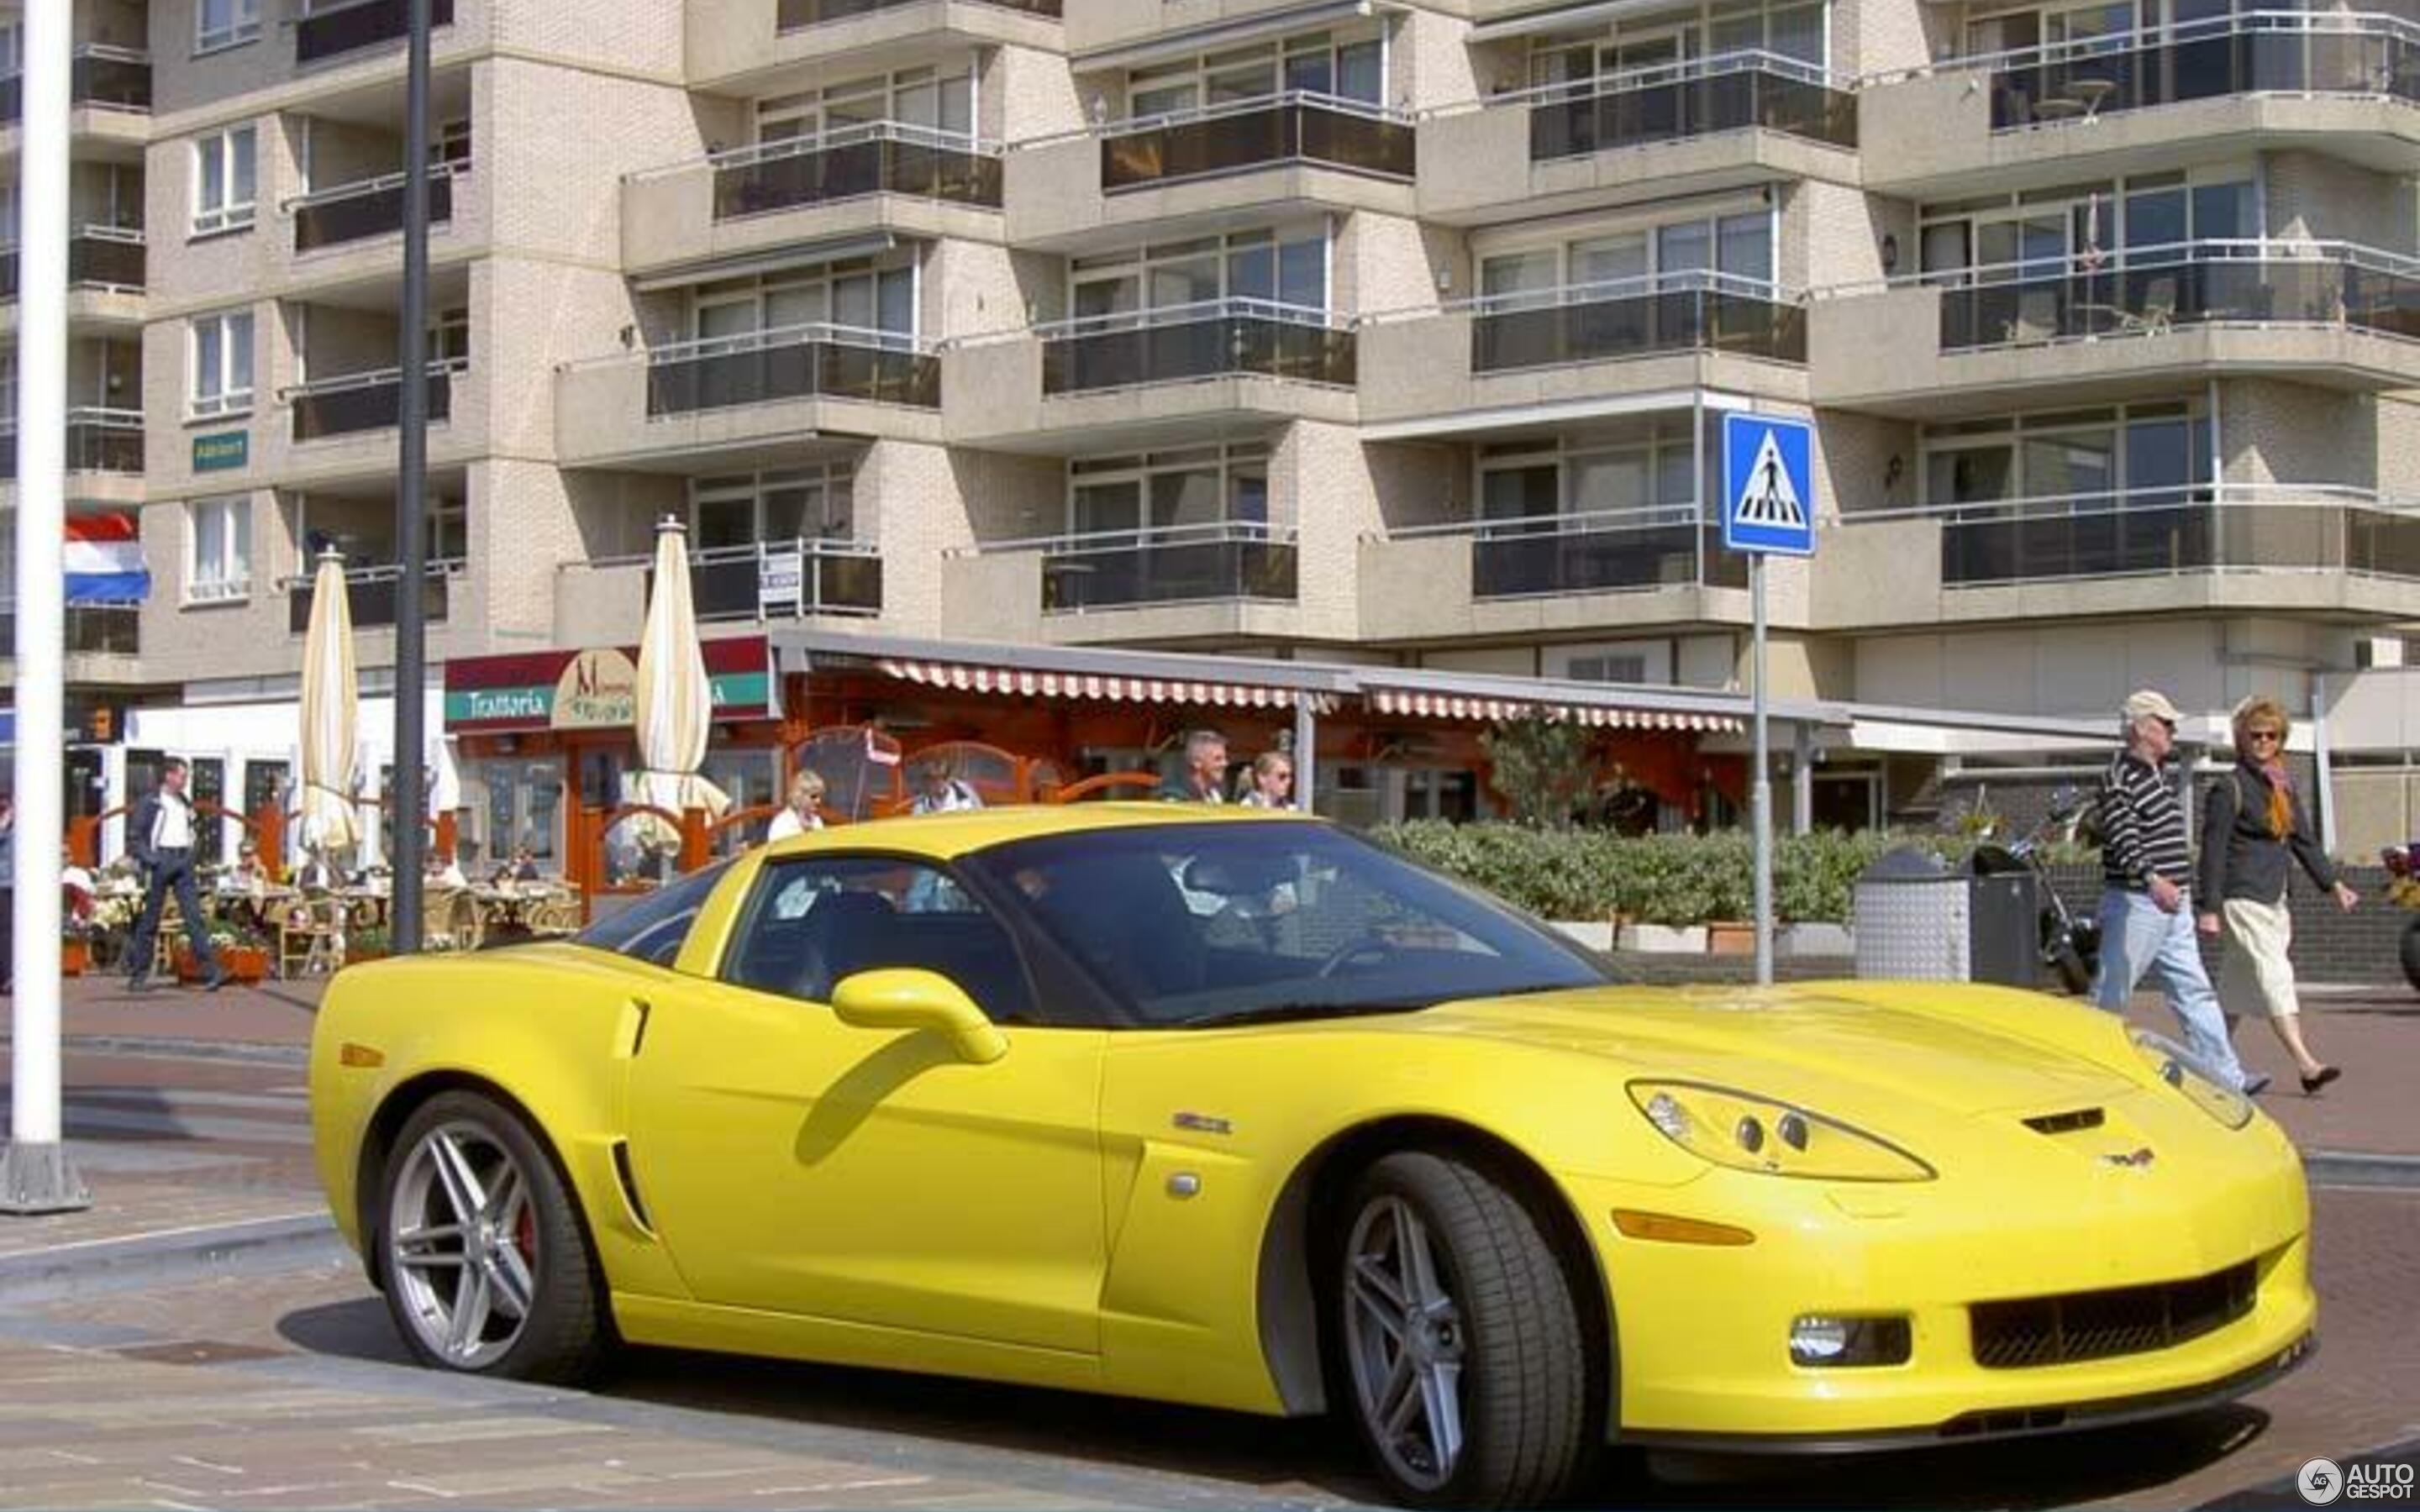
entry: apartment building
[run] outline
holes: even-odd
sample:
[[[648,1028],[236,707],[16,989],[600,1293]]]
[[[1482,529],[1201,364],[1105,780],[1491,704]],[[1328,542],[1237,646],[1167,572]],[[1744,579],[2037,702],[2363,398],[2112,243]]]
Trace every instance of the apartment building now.
[[[1922,810],[1985,747],[1893,724],[1893,707],[2100,718],[2145,682],[2211,719],[2256,689],[2307,716],[2356,696],[2333,748],[2332,814],[2345,849],[2405,834],[2420,807],[2396,663],[2420,587],[2420,27],[2410,8],[2270,10],[2203,0],[437,0],[428,580],[398,583],[392,516],[403,118],[402,0],[77,0],[72,507],[140,513],[151,596],[71,614],[70,683],[130,712],[136,750],[225,744],[225,792],[274,790],[318,550],[346,553],[365,668],[382,666],[397,594],[422,593],[440,664],[633,642],[656,520],[688,523],[696,600],[710,622],[1065,648],[1141,647],[1698,690],[1740,685],[1750,617],[1745,564],[1719,546],[1720,418],[1745,409],[1814,422],[1820,550],[1770,569],[1776,693],[1869,710],[1823,734],[1809,780],[1818,821],[1866,825]],[[1447,744],[1401,743],[1354,762],[1392,766],[1385,812],[1467,811],[1475,790]],[[561,801],[561,763],[491,752],[466,774],[517,829]],[[779,769],[767,752],[718,756],[726,786],[759,796]],[[0,241],[13,240],[14,131],[0,138]],[[102,792],[126,784],[124,739],[92,758]]]

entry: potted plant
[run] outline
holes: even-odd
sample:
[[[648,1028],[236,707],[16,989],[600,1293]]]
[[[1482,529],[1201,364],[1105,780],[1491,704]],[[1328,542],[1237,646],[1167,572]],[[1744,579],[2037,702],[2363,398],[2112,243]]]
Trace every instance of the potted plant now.
[[[345,936],[344,962],[349,965],[385,958],[390,954],[391,937],[388,928],[383,925],[373,925],[349,931]]]

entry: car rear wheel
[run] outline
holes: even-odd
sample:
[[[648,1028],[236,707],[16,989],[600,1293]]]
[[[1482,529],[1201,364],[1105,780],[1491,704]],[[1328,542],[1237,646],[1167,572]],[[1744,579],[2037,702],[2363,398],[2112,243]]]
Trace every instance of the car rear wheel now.
[[[1378,1160],[1360,1176],[1345,1207],[1332,1274],[1331,1319],[1342,1391],[1374,1465],[1400,1499],[1420,1505],[1505,1506],[1543,1504],[1568,1492],[1591,1458],[1587,1352],[1567,1273],[1528,1209],[1483,1171],[1452,1157],[1404,1151]]]
[[[593,1373],[611,1342],[591,1244],[553,1164],[516,1116],[474,1092],[448,1092],[429,1101],[406,1122],[387,1164],[380,1255],[389,1308],[407,1344],[423,1363],[453,1370],[550,1381],[573,1381]]]

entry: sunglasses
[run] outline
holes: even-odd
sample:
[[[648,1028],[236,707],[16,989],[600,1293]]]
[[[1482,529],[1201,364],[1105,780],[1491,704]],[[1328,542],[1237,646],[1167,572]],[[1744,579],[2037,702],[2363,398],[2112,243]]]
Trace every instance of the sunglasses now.
[[[2283,733],[2275,730],[2254,730],[2246,732],[2246,739],[2250,741],[2259,741],[2275,742],[2283,739]]]

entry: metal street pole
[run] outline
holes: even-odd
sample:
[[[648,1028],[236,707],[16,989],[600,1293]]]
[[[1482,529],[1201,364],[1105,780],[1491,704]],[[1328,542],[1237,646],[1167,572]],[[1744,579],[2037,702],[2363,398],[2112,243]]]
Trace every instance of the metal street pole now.
[[[1755,980],[1764,986],[1774,981],[1774,945],[1772,883],[1773,845],[1767,712],[1766,556],[1761,551],[1749,556],[1752,611],[1752,685],[1753,761],[1751,796],[1754,851]]]
[[[0,1155],[0,1212],[33,1214],[89,1208],[91,1195],[69,1157],[62,1133],[59,836],[63,833],[64,473],[66,420],[70,8],[66,0],[38,0],[24,11],[22,90],[22,237],[20,245],[15,688],[13,937],[15,946],[10,1140]]]
[[[432,0],[410,0],[401,328],[399,343],[399,460],[396,527],[400,555],[394,687],[395,836],[391,951],[416,952],[423,936],[423,821],[426,810],[425,737],[425,602],[427,565],[426,453],[427,410],[427,270],[430,41]]]

